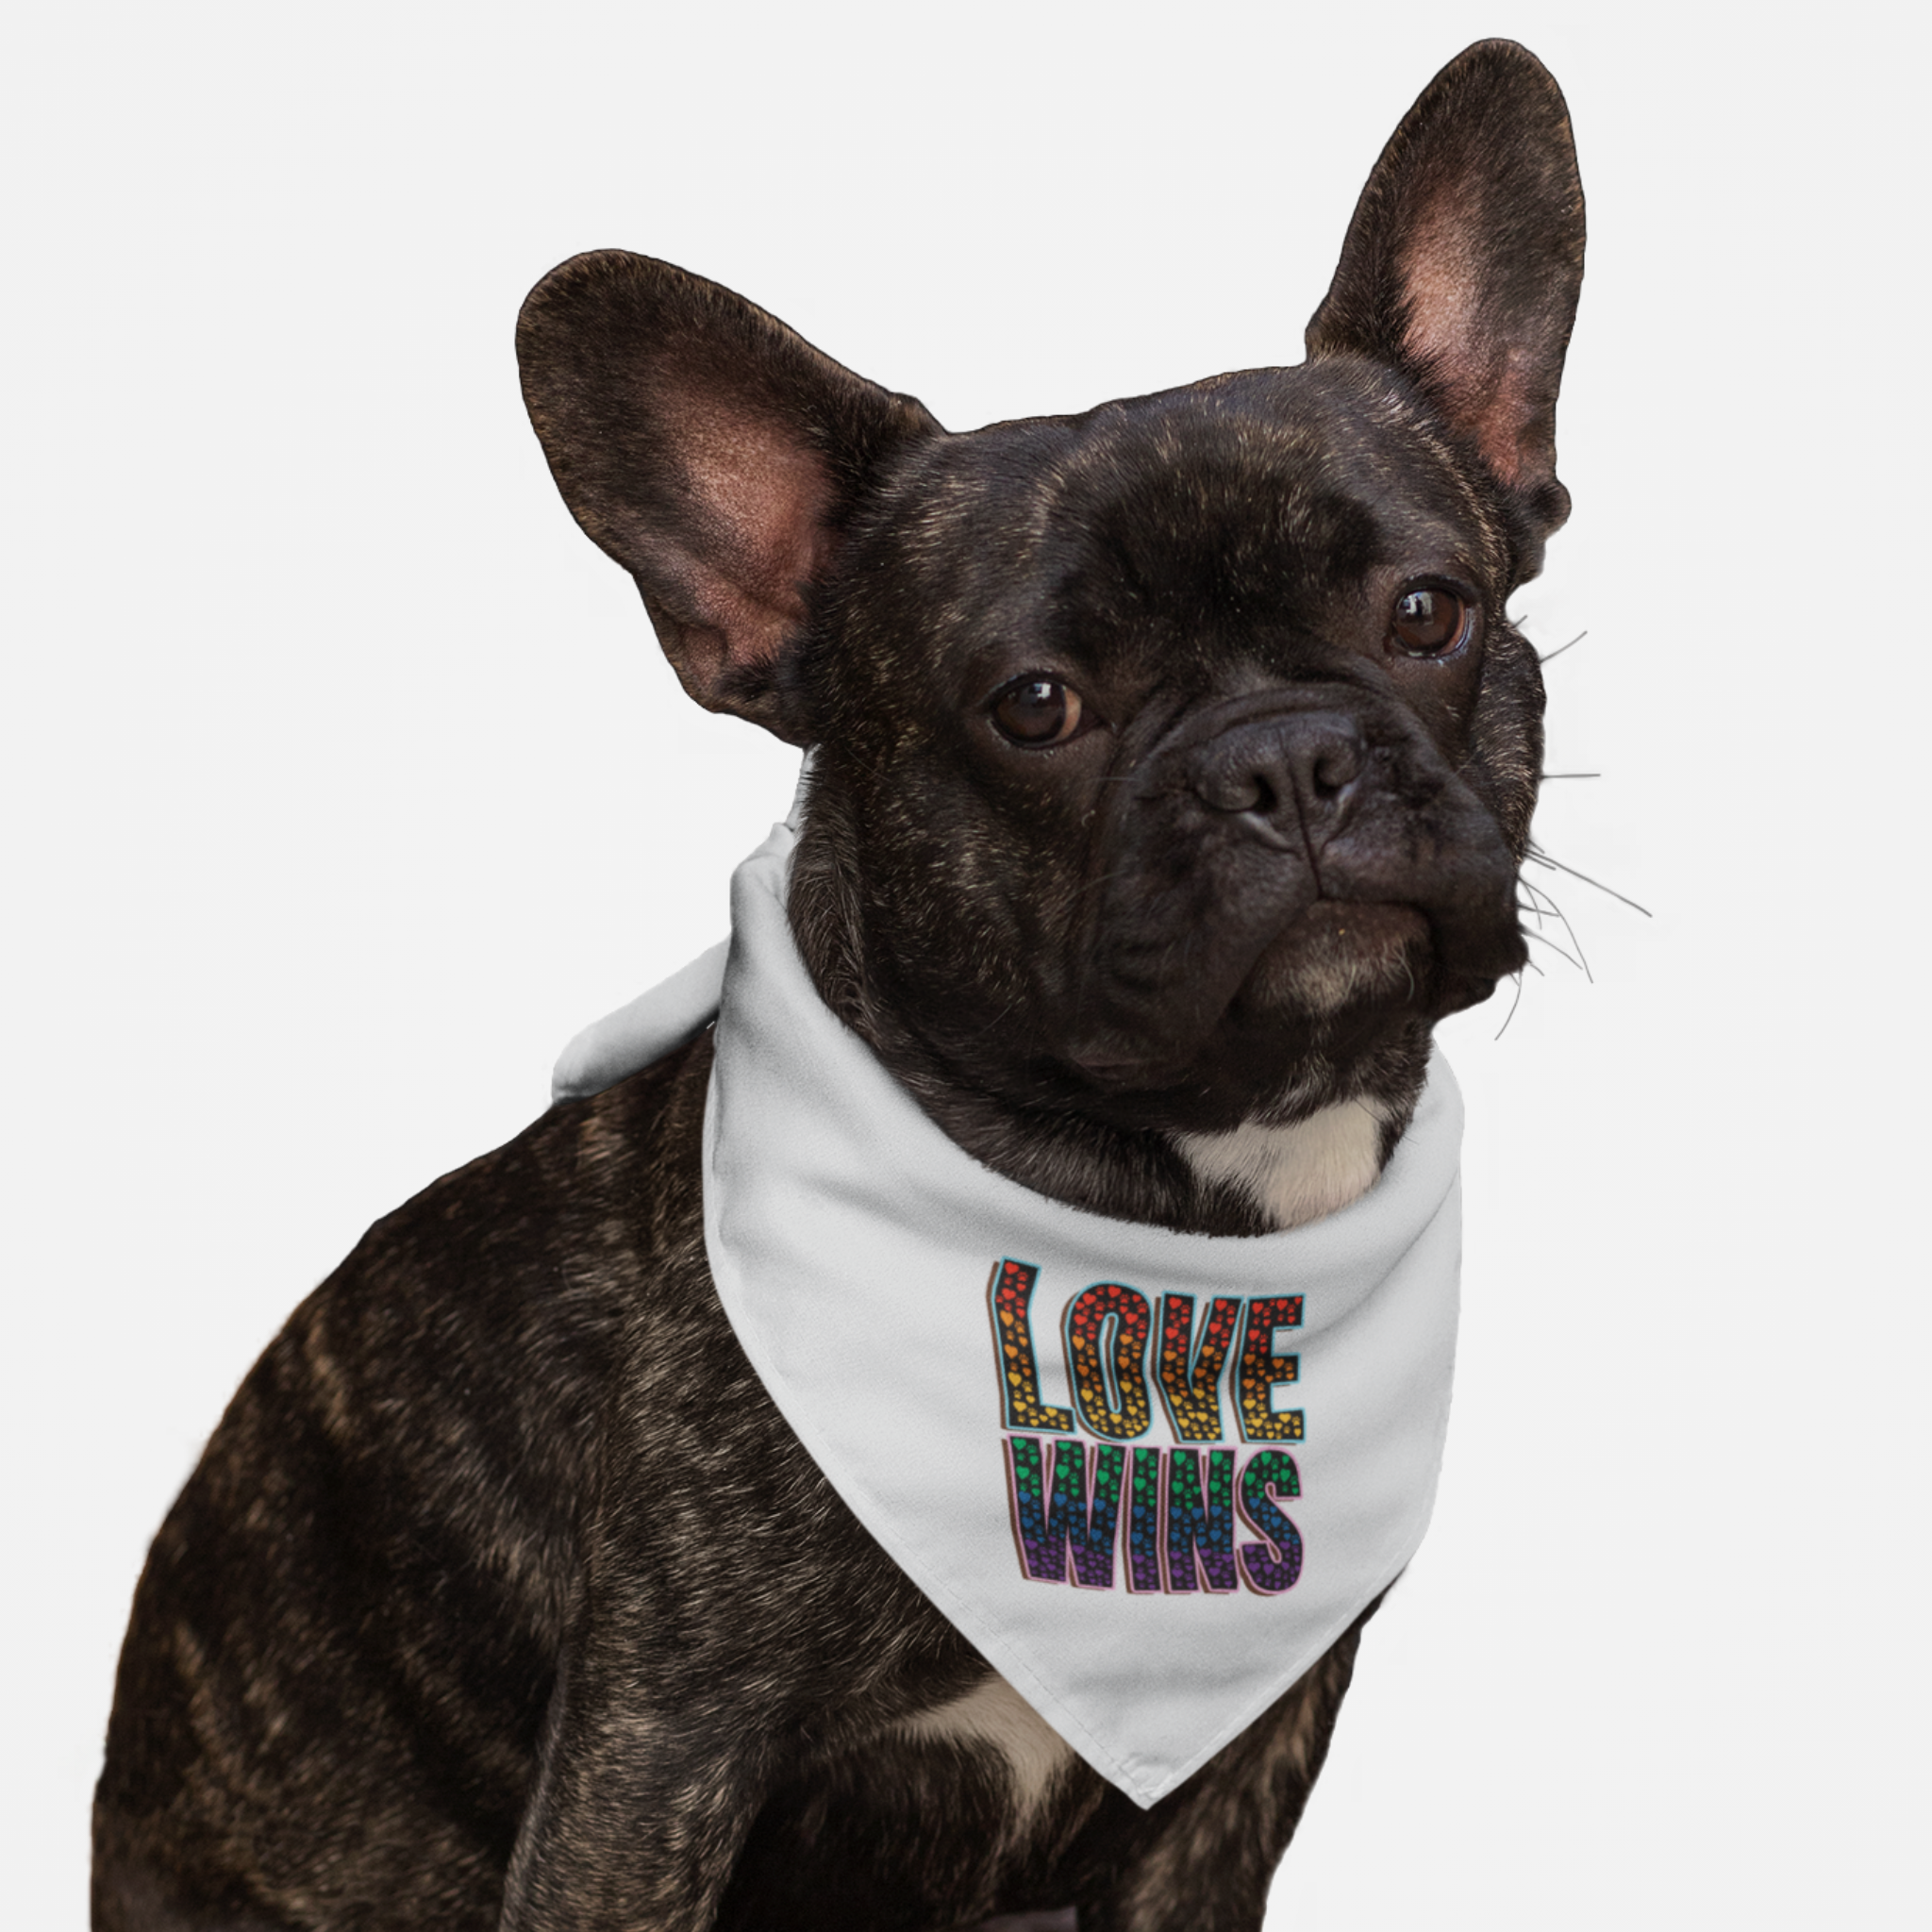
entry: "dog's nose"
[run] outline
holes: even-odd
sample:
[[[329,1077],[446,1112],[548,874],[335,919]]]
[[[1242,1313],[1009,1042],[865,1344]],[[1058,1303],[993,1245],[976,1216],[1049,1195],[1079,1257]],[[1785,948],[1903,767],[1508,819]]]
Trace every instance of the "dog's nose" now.
[[[1319,849],[1346,818],[1364,770],[1365,749],[1357,721],[1342,712],[1315,711],[1280,714],[1238,724],[1210,741],[1198,756],[1191,781],[1196,793],[1215,810],[1241,816],[1257,838],[1287,849]]]

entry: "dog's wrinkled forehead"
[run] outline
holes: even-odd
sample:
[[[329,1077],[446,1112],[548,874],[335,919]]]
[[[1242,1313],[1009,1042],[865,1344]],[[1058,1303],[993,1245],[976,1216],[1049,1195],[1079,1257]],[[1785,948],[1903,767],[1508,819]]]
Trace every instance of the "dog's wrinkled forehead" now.
[[[1083,416],[1006,424],[924,446],[885,494],[878,517],[855,538],[854,599],[862,604],[871,586],[899,604],[905,584],[916,584],[919,616],[899,625],[898,642],[949,658],[981,641],[1008,643],[1033,637],[1091,662],[1121,653],[1158,649],[1178,673],[1187,658],[1241,653],[1287,628],[1319,633],[1341,607],[1354,608],[1387,575],[1450,570],[1486,590],[1507,576],[1507,535],[1501,516],[1446,448],[1428,412],[1386,369],[1341,359],[1311,368],[1257,371],[1102,407]]]

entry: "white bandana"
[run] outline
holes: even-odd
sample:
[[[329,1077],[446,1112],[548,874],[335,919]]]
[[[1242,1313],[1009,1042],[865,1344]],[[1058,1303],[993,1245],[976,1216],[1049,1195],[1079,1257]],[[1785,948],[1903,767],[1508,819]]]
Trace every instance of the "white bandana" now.
[[[1158,1800],[1269,1707],[1409,1562],[1429,1519],[1447,1420],[1458,1291],[1460,1095],[1438,1055],[1411,1125],[1370,1192],[1324,1221],[1259,1238],[1192,1236],[1074,1210],[992,1173],[954,1144],[820,999],[797,953],[785,909],[796,809],[733,877],[731,941],[573,1042],[556,1070],[558,1098],[598,1091],[719,1021],[704,1136],[704,1221],[711,1272],[736,1334],[787,1421],[862,1524],[931,1601],[1085,1760],[1143,1807]]]

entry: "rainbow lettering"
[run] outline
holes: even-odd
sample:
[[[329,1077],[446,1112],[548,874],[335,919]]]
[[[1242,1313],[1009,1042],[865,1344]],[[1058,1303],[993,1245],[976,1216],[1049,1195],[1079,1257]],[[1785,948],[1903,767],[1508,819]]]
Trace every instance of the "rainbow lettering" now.
[[[1229,1438],[1228,1408],[1241,1444],[1302,1441],[1306,1411],[1274,1407],[1274,1390],[1301,1379],[1299,1356],[1275,1352],[1279,1330],[1303,1325],[1304,1296],[1211,1297],[1199,1314],[1193,1295],[1163,1294],[1157,1312],[1146,1294],[1125,1283],[1095,1282],[1068,1298],[1059,1324],[1072,1406],[1045,1400],[1031,1319],[1038,1267],[1008,1257],[993,1267],[989,1293],[999,1388],[1009,1515],[1022,1573],[1031,1580],[1105,1591],[1123,1582],[1130,1594],[1232,1594],[1242,1587],[1271,1596],[1291,1590],[1303,1572],[1304,1537],[1282,1505],[1301,1494],[1300,1470],[1287,1450],[1266,1446],[1246,1458]],[[1155,1392],[1174,1446],[1135,1446],[1155,1428]],[[1227,1406],[1223,1401],[1224,1374],[1235,1362]],[[1150,1378],[1149,1341],[1158,1353]],[[1257,1540],[1237,1541],[1243,1527]]]

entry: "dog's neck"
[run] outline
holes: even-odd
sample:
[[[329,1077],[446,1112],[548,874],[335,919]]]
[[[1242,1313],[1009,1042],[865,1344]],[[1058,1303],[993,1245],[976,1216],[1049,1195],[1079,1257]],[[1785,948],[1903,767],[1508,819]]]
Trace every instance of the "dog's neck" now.
[[[1358,1097],[1332,1103],[1284,1125],[1253,1120],[1221,1133],[1181,1133],[1123,1129],[1084,1117],[1029,1114],[994,1097],[947,1082],[927,1054],[890,1030],[858,1030],[952,1141],[983,1164],[1039,1193],[1091,1212],[1166,1225],[1190,1234],[1255,1235],[1301,1225],[1344,1208],[1374,1186],[1413,1109],[1413,1092],[1394,1103]]]
[[[794,862],[789,910],[794,940],[822,999],[865,1042],[954,1142],[991,1171],[1049,1198],[1090,1212],[1191,1233],[1253,1236],[1304,1224],[1346,1207],[1374,1185],[1411,1118],[1426,1076],[1430,1042],[1428,1024],[1412,1015],[1341,1062],[1315,1054],[1294,1090],[1224,1131],[1192,1131],[1120,1125],[1080,1111],[1018,1103],[960,1074],[910,1019],[879,994],[865,966],[862,924],[832,841],[806,839]]]
[[[1412,1115],[1426,1070],[1428,1038],[1424,1028],[1382,1053],[1351,1096],[1293,1108],[1288,1120],[1251,1119],[1220,1133],[1120,1127],[1087,1115],[1024,1108],[955,1078],[928,1044],[893,1014],[853,991],[851,980],[815,974],[822,994],[955,1143],[990,1169],[1034,1191],[1089,1212],[1211,1235],[1257,1235],[1304,1224],[1347,1206],[1374,1185]]]
[[[1244,1191],[1273,1230],[1291,1228],[1336,1212],[1371,1188],[1386,1161],[1385,1123],[1379,1104],[1361,1098],[1326,1106],[1307,1117],[1281,1126],[1250,1122],[1229,1131],[1208,1134],[1182,1133],[1175,1141],[1196,1177]]]

